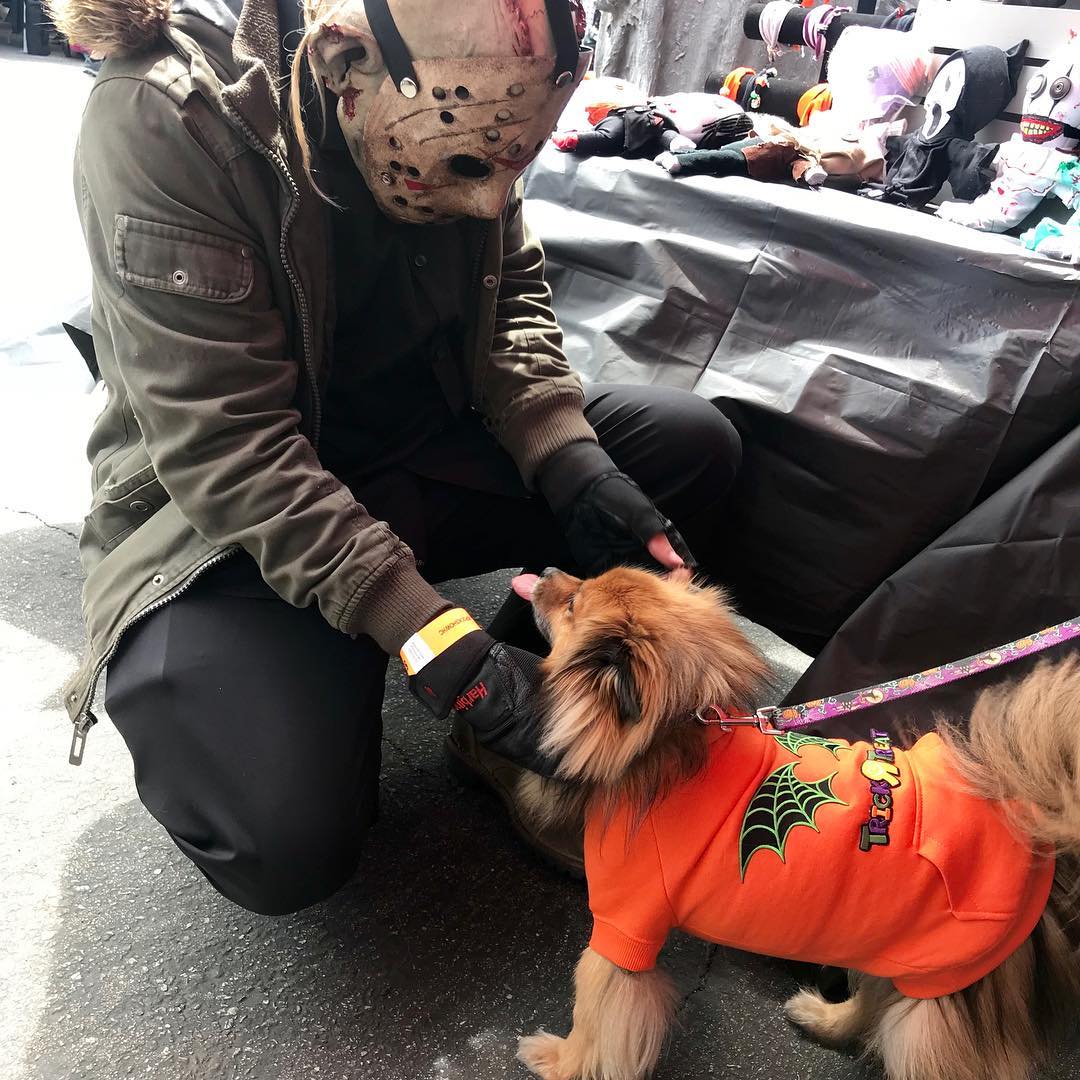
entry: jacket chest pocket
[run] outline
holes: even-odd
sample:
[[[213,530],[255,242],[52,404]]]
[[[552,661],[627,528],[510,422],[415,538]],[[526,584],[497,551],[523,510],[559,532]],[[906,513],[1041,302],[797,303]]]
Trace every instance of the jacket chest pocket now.
[[[169,496],[154,473],[152,466],[146,466],[125,480],[102,489],[100,493],[101,499],[91,510],[86,519],[87,524],[97,536],[103,551],[110,551],[169,501]]]
[[[196,230],[149,221],[125,215],[117,215],[115,223],[114,258],[118,276],[123,283],[219,303],[237,303],[251,294],[254,278],[253,249],[247,245]]]

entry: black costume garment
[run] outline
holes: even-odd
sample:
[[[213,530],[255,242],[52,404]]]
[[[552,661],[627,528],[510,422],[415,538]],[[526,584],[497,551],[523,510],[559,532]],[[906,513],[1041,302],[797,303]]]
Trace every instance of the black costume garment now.
[[[624,157],[629,159],[653,157],[665,150],[673,137],[678,134],[672,122],[646,105],[613,110],[590,131],[582,131],[573,152],[580,156]]]
[[[322,153],[322,171],[340,208],[333,211],[336,317],[331,370],[325,400],[320,456],[325,466],[346,481],[404,459],[441,431],[456,423],[468,405],[468,393],[462,374],[462,353],[466,320],[477,307],[480,289],[479,268],[484,226],[468,219],[441,226],[403,224],[389,220],[379,210],[342,141],[329,133],[327,138],[336,143]]]
[[[950,183],[955,199],[971,201],[987,192],[995,174],[993,163],[999,148],[998,144],[983,144],[955,138],[929,144],[918,134],[902,136],[892,136],[886,139],[886,181],[881,190],[884,201],[916,208],[924,206],[936,196],[946,181]]]
[[[1013,97],[1027,44],[1025,40],[1006,53],[997,47],[982,45],[955,52],[942,64],[927,94],[925,122],[918,132],[886,140],[886,173],[884,183],[867,185],[861,193],[884,201],[919,208],[936,196],[947,179],[952,184],[955,197],[969,202],[987,191],[994,176],[993,162],[999,146],[972,143],[975,134],[993,120]],[[954,105],[946,110],[940,101],[947,81],[962,77],[962,85]]]

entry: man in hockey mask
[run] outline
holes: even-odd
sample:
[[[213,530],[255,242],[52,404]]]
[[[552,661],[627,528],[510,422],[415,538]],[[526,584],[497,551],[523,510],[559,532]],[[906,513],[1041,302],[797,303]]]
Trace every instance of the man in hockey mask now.
[[[95,346],[109,401],[92,435],[94,502],[84,537],[89,658],[65,691],[80,757],[95,686],[107,663],[106,708],[133,753],[141,798],[216,888],[248,909],[271,913],[295,910],[329,895],[356,870],[362,836],[376,815],[382,698],[388,656],[401,658],[411,691],[439,723],[450,718],[446,749],[455,768],[489,785],[507,803],[522,834],[552,859],[580,870],[581,836],[535,829],[518,814],[513,792],[522,767],[550,773],[558,766],[537,745],[539,679],[528,608],[509,599],[486,631],[438,590],[439,583],[502,568],[558,565],[587,574],[623,561],[664,569],[692,562],[717,573],[726,499],[741,455],[735,430],[711,404],[686,392],[643,386],[583,386],[564,358],[540,248],[522,214],[520,174],[540,150],[587,64],[569,0],[349,0],[300,8],[281,0],[67,0],[55,13],[68,35],[107,55],[84,115],[77,171],[82,219],[94,272]]]

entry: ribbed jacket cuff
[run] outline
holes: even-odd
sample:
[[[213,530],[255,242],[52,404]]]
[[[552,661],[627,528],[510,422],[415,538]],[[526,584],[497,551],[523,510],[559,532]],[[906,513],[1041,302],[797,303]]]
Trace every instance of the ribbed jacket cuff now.
[[[597,436],[583,414],[583,397],[578,391],[561,391],[535,399],[519,411],[514,412],[512,420],[503,427],[499,434],[499,441],[514,460],[527,487],[534,488],[537,470],[552,454],[566,446],[579,441],[597,442]]]
[[[372,589],[364,594],[341,628],[348,633],[369,635],[389,656],[396,656],[407,639],[442,612],[453,606],[420,575],[411,554],[402,557],[388,570],[382,573]]]

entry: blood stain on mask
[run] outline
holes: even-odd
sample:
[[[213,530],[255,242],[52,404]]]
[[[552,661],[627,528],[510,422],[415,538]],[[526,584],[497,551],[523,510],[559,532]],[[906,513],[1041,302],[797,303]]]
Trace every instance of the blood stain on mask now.
[[[355,118],[356,106],[356,101],[359,91],[355,88],[350,86],[344,89],[341,95],[341,99],[346,118],[351,121]]]
[[[531,31],[522,0],[503,0],[509,23],[512,29],[515,55],[520,56],[534,56],[534,49]]]

